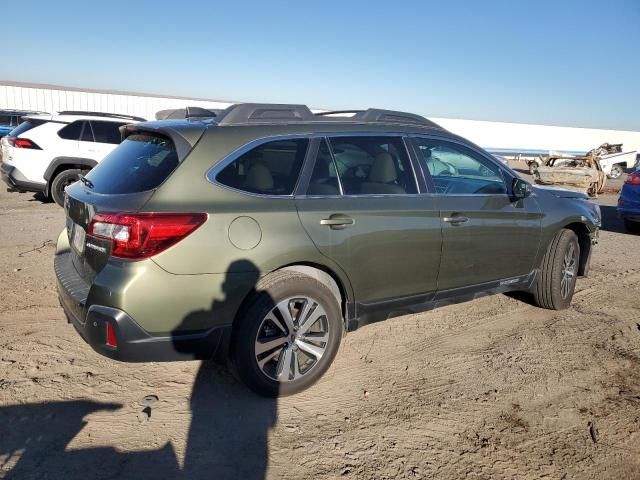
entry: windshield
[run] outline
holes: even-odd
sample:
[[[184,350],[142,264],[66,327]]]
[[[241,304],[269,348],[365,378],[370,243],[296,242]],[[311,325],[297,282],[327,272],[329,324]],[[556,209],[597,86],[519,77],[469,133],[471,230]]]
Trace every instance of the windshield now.
[[[174,144],[169,138],[160,135],[144,133],[137,133],[129,136],[94,168],[86,177],[93,186],[91,190],[98,193],[109,194],[121,194],[141,192],[156,188],[169,176],[178,165],[179,161]]]

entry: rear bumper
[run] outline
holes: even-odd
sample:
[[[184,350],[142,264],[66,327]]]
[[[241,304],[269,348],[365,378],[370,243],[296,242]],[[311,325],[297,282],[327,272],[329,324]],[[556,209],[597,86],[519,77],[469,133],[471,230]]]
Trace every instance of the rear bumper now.
[[[25,177],[20,170],[13,166],[4,163],[0,163],[0,177],[7,185],[7,189],[10,191],[15,191],[24,192],[28,191],[33,192],[44,192],[46,189],[46,184],[44,183],[33,182]]]
[[[128,362],[139,362],[211,359],[215,356],[223,341],[227,339],[230,333],[230,326],[218,326],[205,331],[175,332],[162,335],[153,335],[146,331],[123,310],[103,305],[85,305],[90,287],[83,283],[68,258],[68,252],[54,256],[54,267],[56,274],[59,299],[68,320],[85,341],[97,352],[112,359]],[[114,328],[118,347],[107,346],[107,322]]]

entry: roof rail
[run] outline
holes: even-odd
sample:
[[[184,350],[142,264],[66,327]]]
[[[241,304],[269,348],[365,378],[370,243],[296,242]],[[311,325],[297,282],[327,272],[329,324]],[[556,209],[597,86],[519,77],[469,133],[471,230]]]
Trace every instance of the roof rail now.
[[[259,123],[287,123],[293,121],[312,121],[314,116],[310,109],[305,105],[281,104],[267,104],[248,103],[244,104],[235,104],[222,111],[219,116],[219,125]]]
[[[351,113],[356,114],[364,112],[364,110],[336,110],[334,111],[327,111],[315,113],[316,116],[329,116],[334,115],[347,114]]]
[[[83,111],[59,111],[58,114],[61,115],[78,115],[93,116],[111,118],[118,118],[137,121],[142,122],[147,120],[143,118],[135,116],[120,114],[103,112]]]
[[[442,129],[439,125],[419,115],[403,112],[379,109],[355,110],[342,110],[313,113],[306,105],[288,104],[270,104],[249,103],[232,105],[218,114],[216,118],[218,125],[230,125],[260,123],[323,122],[387,123],[419,125]],[[337,115],[351,113],[355,115],[348,117],[342,117]]]
[[[360,121],[365,122],[401,123],[406,124],[406,123],[423,125],[441,128],[437,124],[419,115],[405,112],[379,109],[370,108],[355,115],[354,118]]]

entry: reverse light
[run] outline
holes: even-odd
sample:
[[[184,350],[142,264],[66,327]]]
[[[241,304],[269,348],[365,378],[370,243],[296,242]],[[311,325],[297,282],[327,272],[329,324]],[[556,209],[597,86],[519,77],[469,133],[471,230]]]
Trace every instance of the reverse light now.
[[[194,231],[204,223],[208,217],[206,213],[118,213],[114,214],[96,214],[89,225],[87,235],[112,241],[111,255],[115,257],[138,260],[153,256],[165,250],[183,239]]]
[[[26,138],[22,138],[8,137],[7,142],[12,146],[16,148],[34,149],[41,150],[41,148],[34,142]]]
[[[627,175],[627,176],[624,182],[625,184],[640,185],[640,173],[634,173]]]

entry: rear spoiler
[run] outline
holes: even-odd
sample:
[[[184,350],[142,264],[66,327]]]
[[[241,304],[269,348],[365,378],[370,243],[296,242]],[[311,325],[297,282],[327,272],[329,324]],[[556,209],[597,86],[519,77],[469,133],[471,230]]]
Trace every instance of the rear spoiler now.
[[[206,129],[207,125],[197,122],[173,121],[164,121],[160,122],[148,122],[124,125],[120,129],[122,141],[130,135],[137,132],[145,132],[164,136],[170,138],[175,145],[179,160],[182,161],[193,148]]]

